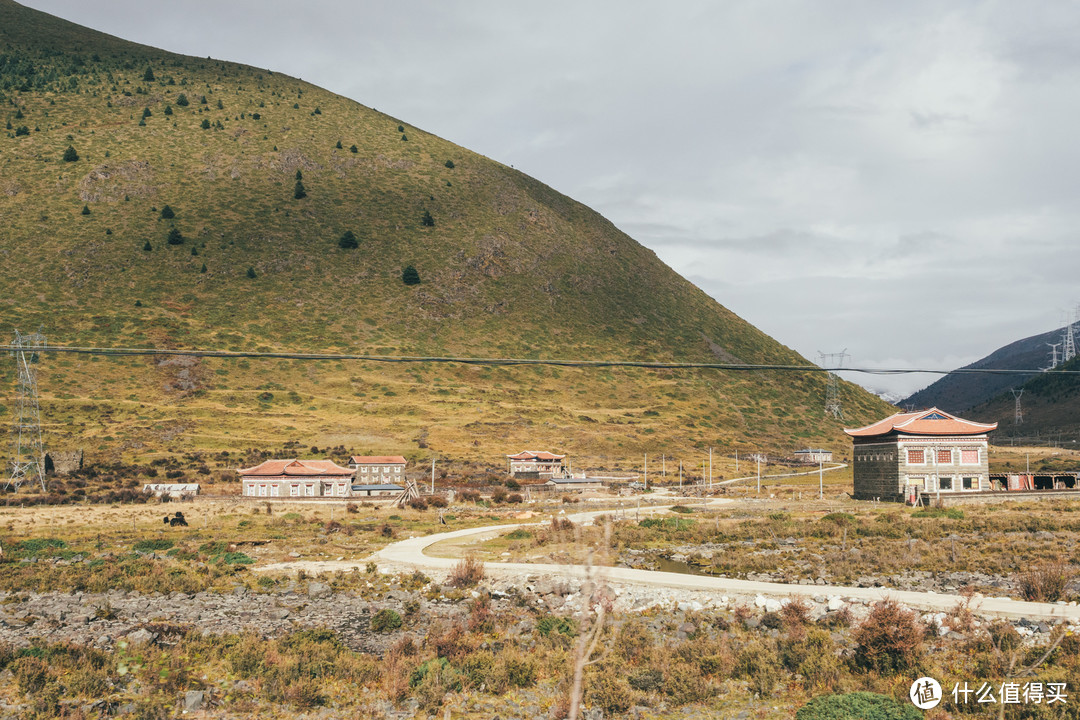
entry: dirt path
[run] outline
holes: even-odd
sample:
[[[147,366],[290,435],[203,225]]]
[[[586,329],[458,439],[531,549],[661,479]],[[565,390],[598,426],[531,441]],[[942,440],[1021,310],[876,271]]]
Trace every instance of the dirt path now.
[[[949,611],[966,602],[964,596],[879,588],[772,583],[605,566],[600,572],[605,581],[613,585],[628,585],[691,591],[707,591],[739,596],[803,597],[828,596],[864,601],[891,599],[909,607],[932,611]],[[511,524],[471,528],[413,538],[391,544],[362,561],[299,561],[262,566],[254,569],[263,572],[292,572],[303,570],[310,573],[342,571],[363,567],[368,560],[394,566],[444,572],[448,572],[460,561],[460,552],[465,546],[490,539],[519,527],[544,523],[519,522]],[[1029,602],[1003,598],[991,598],[975,595],[968,607],[977,614],[1011,619],[1062,620],[1080,625],[1080,606]],[[528,577],[545,576],[580,580],[586,577],[587,567],[572,565],[485,562],[485,572],[490,576],[522,580]],[[588,524],[598,516],[611,514],[611,509],[574,514],[566,517],[574,522]],[[642,507],[640,512],[664,512],[671,506]],[[713,507],[735,503],[732,499],[718,499],[708,503]]]

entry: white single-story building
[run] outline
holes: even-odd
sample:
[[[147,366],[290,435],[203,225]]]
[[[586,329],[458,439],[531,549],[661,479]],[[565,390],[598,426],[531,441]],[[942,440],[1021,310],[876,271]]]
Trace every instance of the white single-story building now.
[[[351,490],[354,497],[359,496],[376,496],[397,495],[404,491],[404,486],[388,483],[383,483],[381,484],[359,484],[351,486]]]
[[[806,449],[798,450],[794,452],[795,459],[802,462],[813,464],[824,462],[832,462],[832,451],[821,449],[812,449],[808,448]]]

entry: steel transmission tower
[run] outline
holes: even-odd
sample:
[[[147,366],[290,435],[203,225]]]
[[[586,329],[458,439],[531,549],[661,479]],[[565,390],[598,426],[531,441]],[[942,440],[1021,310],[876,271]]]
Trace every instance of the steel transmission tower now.
[[[34,364],[40,356],[39,350],[45,346],[45,337],[40,331],[27,335],[22,335],[16,330],[12,345],[18,349],[12,351],[17,367],[17,391],[13,433],[14,454],[11,463],[11,474],[6,485],[17,489],[26,482],[37,480],[45,492],[43,444],[41,438],[40,413]]]
[[[1059,342],[1060,343],[1047,343],[1045,344],[1051,348],[1051,365],[1043,371],[1051,370],[1059,365],[1058,358],[1058,348],[1063,344]]]
[[[839,390],[839,377],[834,373],[828,372],[824,413],[838,419],[843,419],[843,414]],[[822,368],[841,367],[847,355],[845,350],[838,353],[823,353],[819,350],[820,364]]]
[[[1075,336],[1076,314],[1074,312],[1063,332],[1062,345],[1063,343],[1062,358],[1062,363],[1068,362],[1074,358],[1076,354]]]
[[[1014,425],[1018,425],[1023,424],[1023,416],[1020,399],[1024,391],[1023,387],[1018,391],[1013,387],[1011,391],[1014,396],[1015,400]]]

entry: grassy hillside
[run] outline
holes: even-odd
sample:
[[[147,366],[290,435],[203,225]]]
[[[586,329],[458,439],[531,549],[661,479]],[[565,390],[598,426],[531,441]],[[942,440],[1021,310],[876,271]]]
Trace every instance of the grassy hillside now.
[[[1015,397],[1010,391],[1006,391],[971,409],[970,417],[984,421],[997,421],[1000,429],[994,433],[995,441],[1001,444],[1024,441],[1039,444],[1050,444],[1073,448],[1080,437],[1080,377],[1053,372],[1039,374],[1018,387],[1024,389],[1020,398],[1023,420],[1019,425],[1015,421]],[[1075,358],[1057,368],[1061,370],[1080,371],[1080,358]]]
[[[232,63],[181,56],[116,39],[2,0],[0,4],[0,194],[3,331],[43,329],[52,344],[209,349],[771,363],[809,363],[713,301],[600,215],[527,176],[372,109],[288,76]],[[186,450],[221,450],[295,442],[370,451],[496,459],[523,446],[558,449],[603,463],[645,452],[676,454],[708,446],[786,451],[812,443],[846,447],[838,422],[823,419],[824,377],[810,374],[512,368],[250,360],[124,359],[45,355],[39,368],[47,446],[125,459]],[[847,383],[842,391],[849,424],[872,421],[889,410],[882,402]],[[402,282],[405,267],[416,267],[421,283]],[[344,233],[352,232],[357,248],[340,247]],[[10,388],[13,369],[5,362],[2,377]]]

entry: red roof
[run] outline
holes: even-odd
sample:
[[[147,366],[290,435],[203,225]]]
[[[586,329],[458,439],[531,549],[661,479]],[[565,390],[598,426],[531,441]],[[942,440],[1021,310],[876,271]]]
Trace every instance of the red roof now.
[[[308,460],[286,459],[284,460],[268,460],[254,467],[243,469],[238,469],[238,473],[243,476],[256,476],[260,477],[273,476],[307,476],[311,477],[330,476],[353,476],[353,470],[336,465],[332,460]]]
[[[515,460],[560,460],[566,457],[566,455],[559,455],[544,451],[530,451],[526,450],[513,455],[507,455],[508,459]]]
[[[398,464],[405,465],[407,461],[403,456],[352,456],[350,462],[354,464]]]
[[[988,424],[978,423],[960,418],[936,408],[922,411],[896,414],[865,427],[854,429],[845,429],[845,433],[853,437],[866,437],[883,436],[894,431],[905,434],[942,436],[947,435],[973,435],[984,434],[997,428],[997,423]]]

